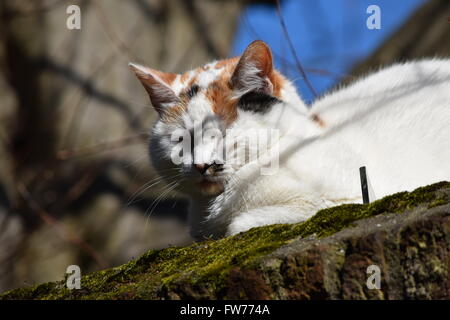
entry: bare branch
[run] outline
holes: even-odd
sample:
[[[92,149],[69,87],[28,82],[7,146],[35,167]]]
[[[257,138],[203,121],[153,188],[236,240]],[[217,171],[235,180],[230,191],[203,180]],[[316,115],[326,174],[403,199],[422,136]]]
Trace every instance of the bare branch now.
[[[282,14],[280,2],[279,0],[276,0],[277,7],[277,13],[282,29],[287,41],[292,54],[295,60],[296,66],[299,72],[305,81],[305,82],[315,97],[317,97],[317,93],[316,91],[309,80],[301,64],[297,55],[294,47],[291,40],[283,17]]]
[[[76,150],[64,150],[57,152],[57,160],[65,160],[82,157],[90,156],[98,153],[110,151],[115,149],[128,146],[134,143],[142,143],[147,141],[148,137],[148,133],[140,133],[142,134],[133,135],[109,142],[102,143],[97,145]]]
[[[108,265],[98,252],[92,247],[54,218],[47,212],[39,206],[39,205],[33,198],[27,189],[23,184],[19,183],[18,182],[17,189],[18,192],[28,204],[30,207],[43,221],[52,226],[57,230],[63,239],[68,241],[76,245],[80,248],[87,254],[93,258],[100,267],[104,268]]]

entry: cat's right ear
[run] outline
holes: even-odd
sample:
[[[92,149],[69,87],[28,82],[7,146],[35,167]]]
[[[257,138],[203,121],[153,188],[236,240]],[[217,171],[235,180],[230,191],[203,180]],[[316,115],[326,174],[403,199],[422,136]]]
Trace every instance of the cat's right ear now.
[[[270,79],[273,73],[273,61],[271,51],[268,45],[264,42],[260,40],[256,40],[248,46],[240,58],[231,78],[231,83],[233,87],[243,93],[251,92],[252,91],[264,93],[270,95],[273,91],[273,83],[271,83]]]
[[[177,75],[172,73],[165,73],[133,63],[129,63],[129,67],[135,74],[146,90],[156,111],[160,114],[168,107],[179,103],[179,99],[175,93],[171,88],[170,85]]]

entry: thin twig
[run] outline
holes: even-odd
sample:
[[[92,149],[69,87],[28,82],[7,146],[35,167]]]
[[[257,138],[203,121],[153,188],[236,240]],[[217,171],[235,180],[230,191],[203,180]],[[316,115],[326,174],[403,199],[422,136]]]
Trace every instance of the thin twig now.
[[[65,193],[57,203],[58,204],[56,208],[61,208],[59,209],[67,208],[74,202],[81,197],[92,184],[99,175],[101,166],[97,164],[92,167],[88,168],[86,173],[84,173],[82,177]]]
[[[142,133],[138,134],[129,136],[116,140],[98,144],[93,146],[83,148],[74,150],[62,150],[57,153],[56,158],[59,160],[66,160],[74,158],[83,157],[92,155],[103,152],[110,151],[113,149],[129,146],[129,144],[146,142],[148,138],[148,133]]]
[[[16,18],[16,17],[21,18],[25,16],[29,16],[41,14],[46,14],[50,12],[64,4],[65,0],[55,0],[54,2],[46,4],[42,4],[38,2],[33,3],[33,8],[23,9],[27,7],[25,7],[20,9],[12,8],[12,9],[9,14],[13,17]]]
[[[210,29],[207,22],[203,19],[205,15],[204,13],[200,12],[196,6],[194,1],[190,0],[182,0],[181,2],[187,13],[189,15],[196,30],[196,35],[203,43],[205,48],[210,55],[214,57],[221,57],[225,55],[218,47],[214,41],[215,39],[209,32]]]
[[[92,93],[90,90],[86,90],[85,94],[80,93],[78,100],[75,106],[75,110],[72,114],[68,128],[65,134],[65,139],[62,141],[69,141],[69,135],[76,135],[72,138],[75,140],[71,143],[76,143],[76,138],[78,137],[83,117],[85,114],[89,105],[87,102],[91,99]],[[116,52],[112,52],[95,68],[88,78],[92,84],[96,78],[99,78],[106,69],[107,66],[111,65],[113,60],[116,59]],[[140,33],[139,23],[136,23],[131,29],[129,37],[129,42],[134,43],[137,37]],[[120,49],[124,45],[119,38],[115,44],[119,50],[120,54],[124,54]],[[97,9],[100,10],[104,19],[108,25],[109,23],[105,13],[101,12],[102,9],[97,7],[100,4],[95,4]],[[130,52],[129,47],[126,47],[126,51]],[[136,113],[136,116],[139,117],[140,113]],[[114,42],[113,38],[109,38]],[[134,118],[129,120],[134,121]],[[78,128],[75,130],[76,126]]]
[[[121,54],[129,60],[131,59],[138,62],[142,62],[142,60],[133,53],[131,49],[121,38],[115,31],[112,24],[110,22],[108,17],[104,11],[103,8],[98,1],[93,1],[92,3],[94,6],[95,11],[100,23],[102,26],[107,36],[110,40],[115,46]]]
[[[354,78],[354,76],[346,73],[342,73],[332,72],[327,70],[315,68],[311,68],[305,67],[304,70],[309,73],[313,73],[322,76],[327,76],[335,78],[339,80],[343,78]],[[258,32],[255,29],[248,18],[245,12],[241,19],[244,24],[247,31],[256,39],[260,39],[262,38]],[[274,57],[289,67],[295,67],[297,66],[283,56],[286,56],[272,49],[272,54],[273,52]]]
[[[282,29],[287,41],[292,54],[295,60],[296,66],[300,74],[301,74],[310,90],[313,94],[316,98],[318,95],[316,91],[309,80],[300,62],[295,49],[290,38],[284,19],[282,15],[281,6],[279,0],[276,0],[277,10],[277,12]]]
[[[62,238],[76,245],[95,260],[98,265],[103,268],[106,268],[108,265],[105,261],[95,249],[85,242],[79,237],[68,229],[42,208],[40,206],[33,198],[27,189],[22,183],[18,183],[17,190],[24,200],[26,200],[31,209],[40,217],[43,221],[52,226],[58,231]]]

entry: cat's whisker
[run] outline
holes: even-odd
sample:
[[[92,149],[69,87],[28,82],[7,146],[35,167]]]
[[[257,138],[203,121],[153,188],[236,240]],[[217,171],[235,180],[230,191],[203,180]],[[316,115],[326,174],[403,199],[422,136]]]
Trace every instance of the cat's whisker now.
[[[167,177],[162,175],[153,179],[146,183],[141,187],[130,197],[131,199],[126,203],[125,207],[135,203],[135,199],[140,195],[148,190],[154,186],[160,183],[169,178],[177,178],[183,175],[181,173],[174,176]]]
[[[144,153],[140,156],[139,156],[133,161],[125,165],[126,169],[128,167],[132,167],[136,166],[137,163],[145,158],[147,158],[147,153]]]
[[[145,212],[144,215],[146,218],[145,228],[147,227],[149,219],[151,215],[159,203],[165,196],[166,195],[172,191],[178,186],[179,182],[177,181],[173,181],[172,183],[168,185],[164,191],[156,198]],[[149,209],[151,210],[149,214],[147,215]]]
[[[133,193],[130,197],[130,199],[126,202],[125,207],[131,205],[136,198],[141,194],[150,188],[154,185],[159,183],[163,181],[164,177],[161,177],[161,176],[154,179],[153,179],[146,183],[142,186],[138,188],[138,190]]]
[[[168,187],[166,191],[165,192],[161,194],[160,198],[152,207],[148,215],[149,217],[151,216],[153,212],[156,208],[161,200],[163,200],[163,198],[175,189],[179,184],[179,183],[177,180],[172,186]]]
[[[245,199],[244,193],[239,193],[240,196],[243,201],[246,208],[247,213],[249,210],[249,209],[246,198]],[[231,176],[231,178],[235,183],[236,185],[240,183],[242,179],[240,177],[236,176]]]

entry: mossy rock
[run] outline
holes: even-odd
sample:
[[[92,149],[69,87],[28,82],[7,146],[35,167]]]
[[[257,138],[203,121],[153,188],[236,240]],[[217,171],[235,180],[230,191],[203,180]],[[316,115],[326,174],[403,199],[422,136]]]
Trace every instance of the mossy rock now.
[[[439,288],[433,284],[437,281],[449,281],[450,247],[450,225],[449,220],[450,182],[441,182],[409,192],[401,192],[366,205],[358,204],[348,204],[322,210],[306,222],[295,224],[273,225],[255,228],[228,238],[199,242],[187,247],[173,247],[160,250],[151,250],[139,258],[121,266],[82,276],[80,289],[68,290],[64,280],[9,291],[0,295],[0,299],[188,299],[266,299],[270,298],[307,299],[360,298],[358,299],[445,297],[450,295],[450,286]],[[382,282],[389,289],[373,290],[365,289],[366,273],[366,264],[374,262],[386,269],[386,278]],[[415,268],[422,263],[428,264],[424,268],[432,268],[432,280],[420,274],[416,280]]]

